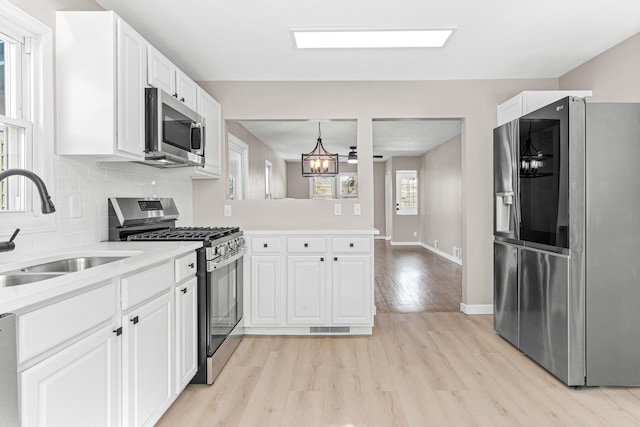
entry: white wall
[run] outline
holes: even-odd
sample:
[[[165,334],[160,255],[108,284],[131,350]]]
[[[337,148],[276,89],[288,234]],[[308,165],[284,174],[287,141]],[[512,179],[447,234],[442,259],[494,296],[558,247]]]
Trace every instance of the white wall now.
[[[45,182],[52,195],[52,199],[57,209],[54,214],[55,222],[55,231],[31,234],[20,233],[16,240],[16,249],[12,252],[0,254],[0,263],[8,262],[30,256],[49,253],[55,250],[79,245],[92,243],[107,239],[107,198],[117,196],[149,196],[174,197],[181,215],[180,225],[192,225],[192,189],[191,180],[184,170],[174,170],[158,169],[143,165],[121,163],[99,166],[91,159],[55,156],[53,165],[55,182]],[[99,6],[91,0],[13,0],[12,2],[51,28],[55,28],[55,10],[101,10]],[[82,211],[82,218],[71,218],[69,206],[71,196],[81,199]],[[6,240],[10,236],[0,236],[0,240]],[[53,139],[46,144],[55,144]]]
[[[640,32],[590,60],[573,70],[560,77],[559,81],[560,89],[592,89],[593,96],[588,98],[588,102],[640,102]]]
[[[385,198],[385,162],[374,162],[374,227],[380,232],[379,237],[386,237],[386,221]]]
[[[459,135],[438,146],[421,156],[420,183],[421,187],[421,241],[431,247],[435,247],[434,240],[439,240],[439,250],[453,256],[453,247],[462,248],[462,179],[461,156],[461,137]]]

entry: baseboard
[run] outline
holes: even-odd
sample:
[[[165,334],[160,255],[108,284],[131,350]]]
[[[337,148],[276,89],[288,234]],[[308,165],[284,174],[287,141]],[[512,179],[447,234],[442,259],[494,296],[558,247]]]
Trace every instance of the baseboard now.
[[[460,311],[468,315],[492,314],[493,314],[493,304],[478,304],[470,305],[462,303],[460,305]]]
[[[385,240],[388,241],[392,240],[391,239],[391,236],[385,236]]]
[[[419,244],[424,248],[437,254],[459,265],[462,265],[462,260],[454,257],[451,255],[440,250],[423,243]]]
[[[375,238],[373,239],[378,240],[387,240],[391,237],[377,235],[373,237]]]
[[[390,244],[396,246],[421,246],[421,243],[419,242],[400,242],[390,241]]]

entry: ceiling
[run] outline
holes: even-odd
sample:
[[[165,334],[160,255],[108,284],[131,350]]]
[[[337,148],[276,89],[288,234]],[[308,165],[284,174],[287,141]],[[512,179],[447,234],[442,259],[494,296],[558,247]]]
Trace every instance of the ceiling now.
[[[383,155],[382,162],[392,156],[413,156],[420,155],[460,134],[460,120],[416,120],[373,120],[373,153]],[[280,156],[289,161],[300,161],[300,154],[310,152],[315,146],[318,134],[318,122],[297,120],[250,120],[238,122]],[[320,122],[320,127],[323,145],[327,151],[346,156],[350,150],[349,146],[357,146],[357,123],[353,120],[329,120]]]
[[[438,2],[426,0],[275,0],[271,1],[247,0],[95,0],[104,7],[115,11],[192,78],[199,81],[340,81],[556,78],[640,31],[640,0],[442,0]],[[290,28],[353,27],[380,28],[457,27],[443,48],[374,49],[295,49]],[[421,154],[461,132],[459,120],[378,121],[374,125],[374,152],[385,156]],[[317,122],[291,121],[245,122],[248,129],[285,158],[298,160],[301,152],[313,149],[317,135]],[[356,122],[323,122],[323,142],[329,151],[347,155],[349,145],[355,145]]]
[[[425,0],[315,0],[233,1],[209,0],[97,0],[105,9],[113,9],[155,46],[195,80],[277,81],[342,80],[437,80],[527,78],[556,78],[627,38],[640,31],[640,0],[483,0],[450,0],[437,2]],[[338,27],[426,27],[458,27],[443,48],[375,49],[320,49],[296,50],[289,28]]]

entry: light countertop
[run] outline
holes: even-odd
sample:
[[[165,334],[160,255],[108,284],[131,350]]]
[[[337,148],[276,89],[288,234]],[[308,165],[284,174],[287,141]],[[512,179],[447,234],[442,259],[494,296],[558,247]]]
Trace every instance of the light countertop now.
[[[201,242],[101,242],[85,246],[60,251],[48,256],[39,256],[21,261],[4,264],[0,264],[0,274],[29,266],[68,258],[84,256],[128,256],[123,259],[76,272],[69,273],[50,279],[18,286],[0,287],[0,314],[19,311],[25,307],[72,292],[127,273],[156,264],[195,250],[202,246]]]

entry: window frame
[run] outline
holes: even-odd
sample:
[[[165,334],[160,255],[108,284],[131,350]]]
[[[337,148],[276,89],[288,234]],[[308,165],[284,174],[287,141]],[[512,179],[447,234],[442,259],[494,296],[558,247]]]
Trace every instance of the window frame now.
[[[25,120],[30,123],[24,136],[32,138],[26,155],[31,156],[31,164],[28,168],[42,178],[55,204],[56,194],[54,175],[54,137],[53,124],[54,120],[53,99],[53,30],[6,0],[0,0],[0,32],[15,40],[25,39],[25,51],[22,57],[29,56],[23,64],[28,73],[27,81],[21,81],[20,90],[23,94],[22,101],[22,114],[18,120]],[[40,202],[31,182],[25,184],[25,196],[31,201],[26,211],[0,212],[0,234],[5,235],[11,234],[15,228],[20,228],[22,233],[35,233],[55,230],[55,215],[43,215],[40,210]],[[15,180],[15,176],[8,179]]]
[[[419,194],[418,181],[418,175],[417,170],[397,170],[395,174],[396,184],[396,192],[395,196],[396,202],[396,215],[418,215]],[[415,180],[415,206],[402,206],[401,187],[401,181],[403,177],[409,177]]]

